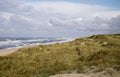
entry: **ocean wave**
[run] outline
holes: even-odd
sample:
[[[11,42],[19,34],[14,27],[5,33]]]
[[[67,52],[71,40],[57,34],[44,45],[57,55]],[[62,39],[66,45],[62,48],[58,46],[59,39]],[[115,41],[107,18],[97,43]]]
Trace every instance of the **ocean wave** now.
[[[69,41],[72,39],[66,38],[42,38],[44,39],[40,38],[36,38],[38,39],[34,38],[29,39],[31,38],[16,38],[18,39],[14,38],[10,39],[12,38],[6,38],[3,40],[2,38],[2,41],[0,37],[0,49],[7,49],[14,48],[18,48],[26,46],[31,46],[45,44],[49,44],[62,42]]]

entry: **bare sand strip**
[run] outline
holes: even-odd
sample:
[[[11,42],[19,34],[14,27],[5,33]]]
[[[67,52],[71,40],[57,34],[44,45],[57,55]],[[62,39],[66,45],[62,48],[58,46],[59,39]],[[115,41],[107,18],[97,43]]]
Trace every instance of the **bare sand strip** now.
[[[107,68],[101,71],[97,72],[90,72],[94,70],[92,69],[91,68],[88,72],[79,74],[72,72],[74,73],[68,74],[60,74],[49,76],[52,77],[120,77],[120,71],[119,71],[115,69],[113,68],[115,67],[111,67]]]
[[[105,71],[100,72],[96,73],[86,74],[61,74],[50,76],[51,77],[120,77],[120,73],[118,72],[112,72],[111,74],[109,69],[109,73]]]
[[[6,56],[13,53],[19,49],[20,48],[15,48],[11,49],[6,49],[0,50],[0,56]]]

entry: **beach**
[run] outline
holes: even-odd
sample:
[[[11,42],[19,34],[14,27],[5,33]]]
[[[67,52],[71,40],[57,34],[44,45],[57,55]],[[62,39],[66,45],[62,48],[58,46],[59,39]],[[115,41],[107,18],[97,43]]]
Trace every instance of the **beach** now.
[[[31,44],[24,46],[22,46],[18,47],[20,46],[16,47],[12,48],[13,47],[6,49],[0,49],[0,56],[6,56],[15,52],[19,49],[22,48],[32,47],[40,45],[46,45],[59,43],[63,43],[73,41],[75,39],[68,39],[66,40],[67,39],[64,40],[51,42],[41,43],[37,44],[36,42],[34,45],[29,45]],[[18,44],[20,43],[15,43],[15,46]],[[12,42],[12,41],[11,40],[11,42]],[[14,41],[13,42],[14,44]]]
[[[14,48],[12,49],[6,49],[0,50],[0,56],[6,56],[15,52],[20,48]]]

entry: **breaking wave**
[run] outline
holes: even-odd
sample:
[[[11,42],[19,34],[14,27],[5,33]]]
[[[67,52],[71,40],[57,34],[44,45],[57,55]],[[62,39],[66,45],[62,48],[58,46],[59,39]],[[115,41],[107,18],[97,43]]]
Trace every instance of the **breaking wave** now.
[[[73,39],[67,38],[11,38],[5,37],[7,38],[3,37],[5,38],[1,37],[0,40],[0,49],[5,49],[18,48],[26,46],[31,46],[38,45],[47,44],[58,43],[63,42],[70,41]]]

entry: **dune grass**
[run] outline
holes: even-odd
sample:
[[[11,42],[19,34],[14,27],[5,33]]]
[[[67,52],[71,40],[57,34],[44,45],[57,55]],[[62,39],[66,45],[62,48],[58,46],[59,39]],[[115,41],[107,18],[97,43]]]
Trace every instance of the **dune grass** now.
[[[113,34],[109,35],[97,35],[89,37],[78,39],[75,40],[75,41],[64,43],[60,43],[49,45],[41,45],[28,48],[22,48],[20,49],[16,52],[8,56],[2,57],[0,57],[0,77],[47,77],[51,75],[65,73],[71,73],[75,71],[78,73],[86,73],[86,69],[90,68],[94,66],[98,68],[98,69],[93,72],[96,72],[101,71],[105,69],[106,68],[112,67],[116,69],[118,71],[120,71],[120,34]]]

